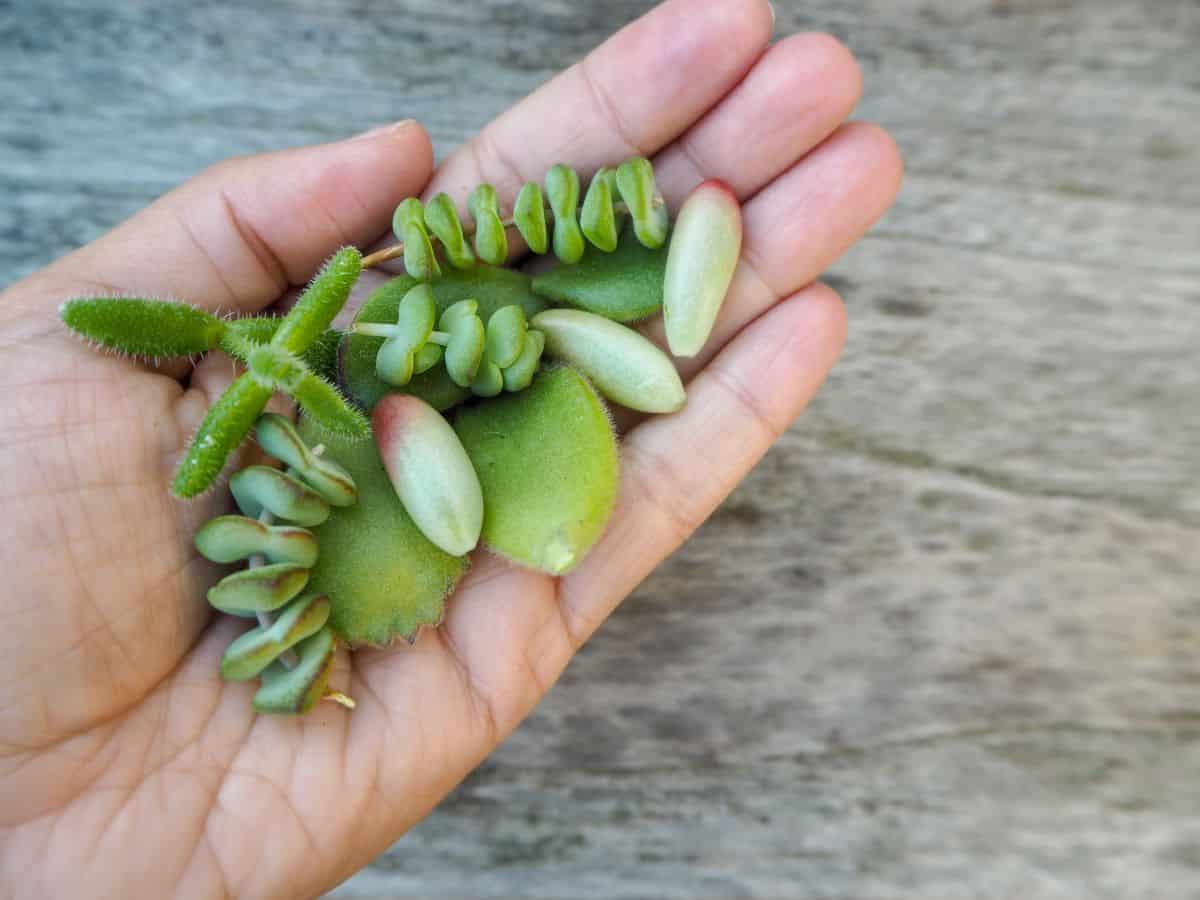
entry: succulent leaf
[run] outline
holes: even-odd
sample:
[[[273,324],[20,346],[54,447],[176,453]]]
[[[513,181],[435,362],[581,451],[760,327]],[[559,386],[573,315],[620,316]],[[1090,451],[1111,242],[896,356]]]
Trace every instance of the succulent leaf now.
[[[227,326],[223,320],[203,310],[185,304],[159,300],[131,298],[79,298],[66,301],[59,310],[62,320],[74,332],[106,348],[145,358],[194,356],[202,354],[218,346]]]
[[[198,496],[210,487],[222,470],[228,457],[244,440],[272,396],[272,389],[259,383],[247,372],[235,380],[210,409],[201,424],[175,474],[171,491],[178,497],[186,499]]]
[[[230,480],[230,490],[238,507],[243,514],[251,518],[258,518],[265,511],[276,517],[308,528],[322,523],[329,516],[330,506],[317,492],[294,476],[268,466],[256,465],[240,470]]]
[[[271,612],[285,605],[303,590],[309,579],[309,568],[291,563],[277,563],[248,569],[231,574],[210,589],[207,594],[208,602],[215,608],[230,615],[248,617],[264,612]]]
[[[397,496],[416,525],[427,538],[446,553],[456,556],[468,554],[478,543],[483,514],[483,501],[478,478],[454,430],[438,412],[419,398],[397,394],[385,398],[376,405],[373,415],[375,438],[382,462]]]
[[[324,695],[335,657],[335,643],[332,631],[328,628],[322,628],[317,633],[296,645],[300,662],[290,670],[277,661],[262,672],[262,685],[255,695],[253,704],[256,711],[279,714],[303,714],[308,712]]]
[[[576,217],[580,192],[580,183],[578,175],[573,168],[560,164],[552,167],[545,176],[546,191],[553,214],[553,247],[555,255],[564,263],[573,264],[583,256],[585,241]]]
[[[603,252],[613,252],[618,244],[618,230],[614,208],[615,170],[608,168],[601,168],[594,176],[585,197],[580,216],[581,229],[590,243]]]
[[[220,666],[222,678],[231,681],[242,681],[255,678],[286,650],[323,628],[330,616],[330,598],[319,594],[310,593],[296,598],[280,611],[278,618],[268,627],[258,627],[247,632],[232,642],[223,655]]]
[[[579,310],[559,309],[546,311],[535,316],[532,325],[545,335],[547,353],[572,365],[585,375],[605,397],[627,408],[650,413],[672,413],[682,408],[686,401],[685,391],[674,363],[651,341],[635,330],[600,316]]]
[[[512,305],[496,311],[489,320],[486,327],[486,357],[502,369],[512,365],[521,353],[527,328],[524,312],[520,306]]]
[[[442,618],[445,599],[466,569],[466,560],[443,552],[423,535],[404,508],[385,471],[374,441],[352,442],[323,432],[309,420],[301,419],[298,432],[310,444],[322,443],[352,476],[359,489],[359,502],[350,508],[334,509],[327,522],[313,530],[321,547],[320,558],[311,572],[310,589],[329,595],[332,606],[330,623],[339,637],[351,644],[387,645],[395,636],[413,640],[421,626],[437,624]]]
[[[345,247],[336,253],[313,280],[294,306],[284,318],[271,340],[272,344],[294,354],[302,354],[329,328],[334,318],[344,305],[361,272],[362,256],[354,247]]]
[[[670,221],[665,206],[656,205],[655,198],[656,191],[653,167],[646,158],[637,157],[626,161],[618,167],[616,177],[618,189],[631,215],[638,240],[645,246],[652,249],[660,247],[665,243]]]
[[[695,189],[685,200],[678,215],[664,272],[664,325],[669,347],[675,356],[690,357],[700,352],[709,337],[736,270],[742,244],[742,219],[740,205],[731,190],[721,182],[707,181]]]
[[[516,392],[524,390],[529,386],[537,371],[545,346],[545,336],[539,331],[531,329],[527,331],[521,354],[514,362],[503,371],[504,389],[509,392]]]
[[[319,455],[303,441],[291,421],[277,414],[267,413],[259,418],[255,429],[257,440],[264,451],[289,467],[290,473],[301,480],[331,505],[341,507],[353,505],[358,497],[357,489],[352,477],[337,461],[325,455]]]
[[[200,527],[194,536],[194,543],[198,551],[206,558],[214,562],[228,564],[260,555],[272,563],[293,563],[307,568],[315,564],[318,554],[318,545],[311,532],[299,527],[268,525],[255,519],[237,515],[227,515],[210,520]]]
[[[544,196],[541,187],[535,182],[527,182],[520,190],[515,204],[513,217],[514,223],[531,251],[537,254],[545,254],[549,248]]]
[[[494,188],[488,184],[480,184],[471,193],[468,204],[471,215],[475,222],[475,251],[479,258],[494,266],[501,266],[506,262],[508,250],[507,235],[499,211],[498,199]]]
[[[424,220],[427,227],[440,241],[452,266],[462,269],[473,267],[475,258],[465,240],[461,221],[454,203],[446,193],[439,193],[426,204],[424,211]]]
[[[528,389],[460,410],[454,426],[478,475],[484,500],[483,541],[497,552],[521,564],[559,576],[576,566],[603,532],[615,504],[618,475],[617,441],[604,404],[583,376],[566,365],[540,372]]]

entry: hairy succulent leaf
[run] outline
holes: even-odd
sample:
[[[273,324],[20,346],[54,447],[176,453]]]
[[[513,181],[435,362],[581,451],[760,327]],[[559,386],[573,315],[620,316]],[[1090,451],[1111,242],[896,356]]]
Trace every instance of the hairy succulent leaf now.
[[[347,246],[336,253],[313,280],[287,315],[272,338],[271,343],[294,354],[302,354],[329,328],[333,320],[344,305],[361,272],[362,258],[358,250]]]
[[[230,454],[243,442],[272,395],[272,389],[258,382],[247,372],[237,379],[233,383],[209,410],[177,470],[172,485],[172,492],[178,497],[185,499],[197,496],[209,488],[222,470]]]
[[[60,309],[61,320],[74,332],[106,348],[145,358],[197,356],[217,347],[227,326],[223,320],[203,310],[185,304],[158,300],[131,298],[80,298],[67,301]]]

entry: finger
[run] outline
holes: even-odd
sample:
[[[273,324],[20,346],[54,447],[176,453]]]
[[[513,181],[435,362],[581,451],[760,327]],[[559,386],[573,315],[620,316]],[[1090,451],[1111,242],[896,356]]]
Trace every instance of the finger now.
[[[657,185],[670,205],[676,209],[689,192],[706,179],[715,178],[726,182],[744,202],[825,139],[848,117],[861,96],[862,75],[850,51],[833,37],[822,34],[800,34],[786,38],[770,48],[729,95],[654,159]]]
[[[366,244],[385,228],[399,199],[420,191],[432,171],[432,149],[426,131],[415,122],[404,123],[341,142],[263,154],[220,163],[168,194],[104,237],[59,261],[35,279],[30,290],[12,291],[21,303],[53,309],[68,295],[120,294],[176,298],[210,310],[251,312],[272,303],[290,285],[305,283],[328,257],[341,246]]]
[[[631,432],[624,442],[621,486],[617,507],[606,534],[576,571],[562,580],[560,602],[568,631],[582,642],[631,590],[707,518],[805,407],[830,370],[845,340],[845,313],[838,296],[829,288],[817,283],[794,295],[747,328],[690,384],[687,406],[678,414],[649,420]]]
[[[769,43],[774,18],[767,0],[669,0],[616,34],[583,59],[490,123],[443,163],[428,192],[445,191],[461,201],[478,182],[492,183],[504,203],[512,203],[523,181],[540,180],[548,168],[560,162],[577,167],[586,177],[598,168],[635,155],[650,156],[681,133],[736,85]]]
[[[824,143],[764,188],[744,208],[744,241],[742,255],[723,306],[705,348],[696,357],[676,361],[685,380],[701,370],[735,334],[777,302],[813,281],[864,234],[892,204],[901,184],[902,164],[896,146],[886,132],[873,125],[854,123],[842,127]],[[646,324],[644,331],[664,347],[666,343],[661,318]]]

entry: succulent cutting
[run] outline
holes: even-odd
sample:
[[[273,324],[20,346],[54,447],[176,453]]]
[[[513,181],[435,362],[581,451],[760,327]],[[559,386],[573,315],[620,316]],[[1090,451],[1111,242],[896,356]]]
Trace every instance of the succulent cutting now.
[[[686,393],[673,359],[633,325],[662,312],[668,348],[677,356],[695,356],[709,337],[741,252],[741,214],[736,200],[724,185],[706,181],[685,199],[673,224],[648,160],[637,158],[596,172],[583,193],[578,172],[560,164],[520,189],[507,215],[494,188],[479,184],[466,199],[467,218],[447,194],[400,202],[392,222],[397,244],[368,255],[348,246],[335,254],[285,315],[225,319],[181,303],[142,298],[82,298],[66,301],[60,313],[68,328],[102,348],[145,358],[196,357],[218,349],[237,359],[245,369],[211,407],[178,465],[169,489],[183,501],[213,490],[233,453],[250,437],[283,467],[252,465],[232,475],[227,484],[238,512],[206,522],[195,534],[196,549],[213,563],[238,566],[208,591],[213,608],[257,623],[228,647],[220,671],[226,680],[260,680],[253,706],[265,713],[305,713],[322,697],[353,703],[327,686],[336,646],[386,645],[438,624],[476,546],[557,577],[574,569],[602,535],[616,502],[619,474],[618,440],[607,403],[648,414],[671,414],[686,405]],[[331,327],[363,271],[400,260],[404,270],[366,297],[348,329]],[[529,274],[510,266],[525,252],[553,256],[553,267]],[[296,401],[299,423],[264,410],[277,392]]]

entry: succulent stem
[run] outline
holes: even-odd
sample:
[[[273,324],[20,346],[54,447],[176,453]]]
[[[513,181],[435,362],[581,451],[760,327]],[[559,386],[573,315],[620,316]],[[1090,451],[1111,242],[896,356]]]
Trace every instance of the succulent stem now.
[[[298,664],[299,659],[295,652],[290,648],[282,652],[277,659],[286,669],[292,669]],[[259,610],[256,614],[257,621],[262,628],[266,629],[271,627],[275,620],[272,613]],[[264,509],[257,518],[260,523],[267,526],[274,524],[276,518],[268,509]],[[248,568],[253,569],[258,568],[266,564],[266,558],[261,554],[255,554],[248,560]]]

